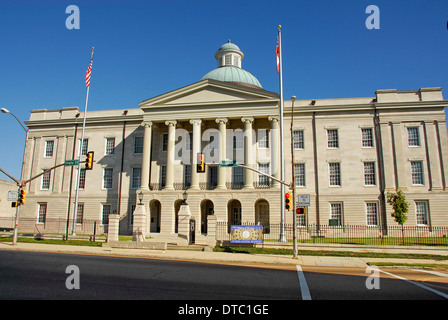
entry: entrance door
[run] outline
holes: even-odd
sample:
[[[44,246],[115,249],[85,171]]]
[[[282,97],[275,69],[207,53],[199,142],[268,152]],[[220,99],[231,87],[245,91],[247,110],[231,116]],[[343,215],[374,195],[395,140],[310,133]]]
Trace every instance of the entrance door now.
[[[233,199],[235,200],[231,200],[228,204],[228,222],[230,228],[230,225],[241,225],[242,221],[242,210],[240,201]]]
[[[232,225],[241,225],[241,207],[235,207],[233,208],[232,217]]]
[[[160,221],[161,205],[159,201],[157,200],[153,200],[150,204],[150,232],[159,233],[160,233]]]

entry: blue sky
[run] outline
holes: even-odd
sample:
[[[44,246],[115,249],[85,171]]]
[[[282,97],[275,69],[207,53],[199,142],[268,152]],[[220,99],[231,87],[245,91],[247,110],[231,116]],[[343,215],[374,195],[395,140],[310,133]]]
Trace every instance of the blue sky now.
[[[244,53],[243,68],[255,75],[266,90],[279,92],[278,76],[276,72],[275,49],[278,25],[282,24],[284,98],[289,99],[293,94],[299,99],[362,97],[373,97],[377,89],[411,90],[436,86],[447,88],[448,31],[446,25],[448,18],[448,0],[341,0],[337,1],[267,0],[167,0],[163,1],[141,0],[52,0],[0,0],[0,107],[6,107],[24,121],[29,119],[31,109],[55,109],[71,106],[84,107],[86,88],[83,79],[90,59],[91,46],[95,46],[95,52],[89,99],[89,110],[136,108],[141,101],[198,81],[209,71],[217,67],[214,52],[230,38]],[[0,150],[4,150],[4,156],[0,158],[0,167],[18,178],[23,151],[25,133],[12,116],[0,113]],[[380,30],[370,30],[365,27],[367,5],[374,4],[380,9]],[[67,30],[65,20],[70,16],[65,12],[68,5],[77,5],[80,11],[80,30]],[[0,179],[8,179],[3,174]]]

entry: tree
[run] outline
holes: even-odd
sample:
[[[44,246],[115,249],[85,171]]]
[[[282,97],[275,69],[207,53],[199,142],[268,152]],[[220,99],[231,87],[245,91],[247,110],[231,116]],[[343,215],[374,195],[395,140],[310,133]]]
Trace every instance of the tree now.
[[[405,196],[399,188],[396,193],[387,193],[387,201],[392,207],[393,211],[391,215],[395,220],[395,222],[396,222],[400,224],[402,228],[402,232],[403,246],[405,242],[404,239],[404,224],[407,220],[407,215],[409,205],[405,198]]]

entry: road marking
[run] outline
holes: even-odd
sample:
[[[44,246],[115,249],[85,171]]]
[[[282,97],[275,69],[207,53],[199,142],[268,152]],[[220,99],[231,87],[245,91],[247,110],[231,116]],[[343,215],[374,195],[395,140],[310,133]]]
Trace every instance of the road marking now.
[[[300,285],[301,290],[302,300],[312,300],[311,297],[309,290],[304,274],[300,265],[296,265],[298,277]]]
[[[432,292],[443,297],[443,298],[448,299],[448,294],[446,294],[444,293],[429,287],[414,281],[412,281],[397,275],[384,271],[377,268],[377,270],[384,273],[394,277],[412,284],[417,286],[421,288]]]
[[[417,271],[424,272],[432,274],[443,277],[447,277],[448,279],[448,274],[435,271],[426,270],[418,269],[412,269],[413,271]]]

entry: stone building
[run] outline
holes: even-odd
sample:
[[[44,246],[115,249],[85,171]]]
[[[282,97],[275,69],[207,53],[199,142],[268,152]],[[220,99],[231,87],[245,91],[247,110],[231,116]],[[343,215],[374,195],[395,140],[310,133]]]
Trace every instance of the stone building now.
[[[77,223],[82,224],[84,220],[95,219],[107,226],[109,213],[120,214],[120,234],[132,234],[134,208],[141,196],[147,216],[146,233],[173,234],[177,232],[177,213],[186,190],[192,216],[196,221],[197,240],[207,232],[207,215],[214,214],[218,220],[233,224],[250,223],[267,225],[280,223],[281,194],[279,183],[255,172],[238,167],[219,167],[220,160],[233,160],[279,178],[280,172],[279,94],[265,90],[253,75],[242,68],[243,53],[235,44],[228,42],[219,48],[215,55],[218,67],[205,75],[200,81],[149,99],[139,103],[139,109],[88,111],[84,145],[79,148],[83,115],[76,106],[57,110],[33,110],[26,124],[30,128],[26,146],[24,175],[29,178],[69,159],[76,159],[79,151],[84,155],[89,151],[96,152],[93,170],[81,170]],[[387,192],[402,188],[410,204],[408,225],[448,226],[448,173],[448,141],[444,109],[447,105],[440,88],[423,88],[411,91],[377,90],[375,96],[362,98],[300,100],[284,102],[284,133],[285,181],[290,182],[295,171],[296,194],[309,194],[311,202],[305,217],[299,219],[299,225],[328,224],[331,218],[340,225],[363,225],[374,226],[394,224],[390,214],[390,208],[384,201]],[[51,217],[73,218],[76,167],[60,167],[34,180],[28,187],[27,205],[21,207],[21,216],[32,218],[43,225]],[[204,154],[206,165],[205,173],[196,172],[197,153]],[[292,213],[286,211],[286,223],[292,223]],[[294,153],[294,166],[291,162],[291,139]],[[292,108],[294,111],[291,135]]]

